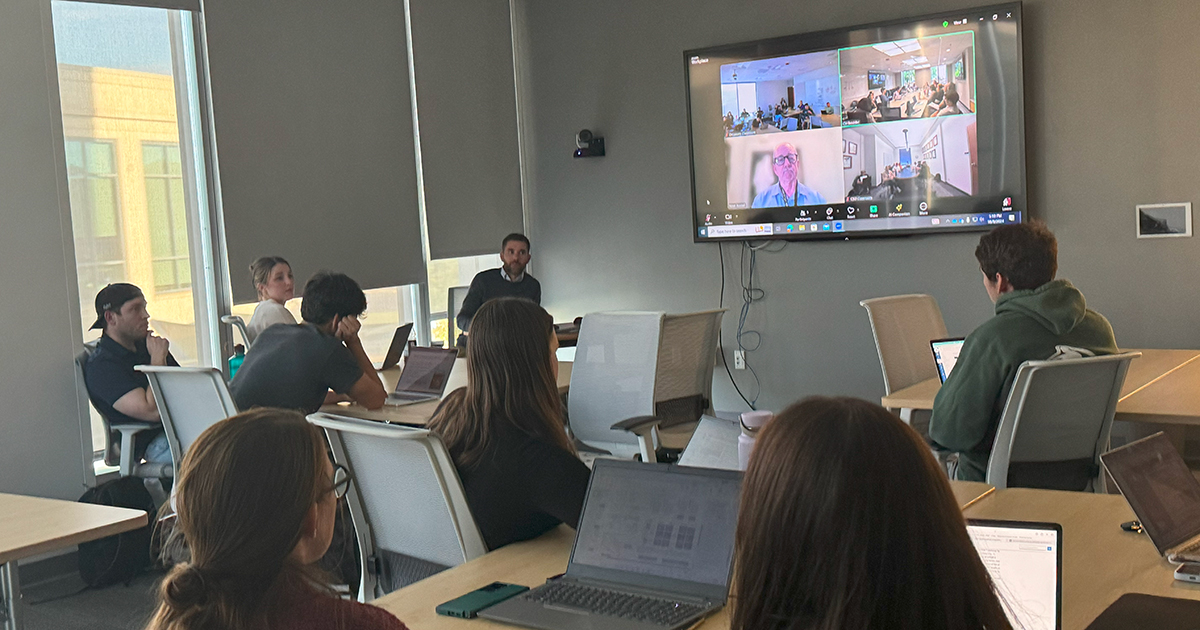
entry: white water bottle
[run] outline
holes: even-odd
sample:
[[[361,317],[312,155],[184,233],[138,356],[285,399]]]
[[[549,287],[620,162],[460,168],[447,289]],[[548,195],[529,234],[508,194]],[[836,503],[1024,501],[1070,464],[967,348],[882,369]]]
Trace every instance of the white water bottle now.
[[[773,418],[773,413],[769,411],[751,411],[742,413],[740,417],[741,433],[738,437],[738,447],[739,467],[743,472],[747,469],[750,458],[759,430],[769,421]]]

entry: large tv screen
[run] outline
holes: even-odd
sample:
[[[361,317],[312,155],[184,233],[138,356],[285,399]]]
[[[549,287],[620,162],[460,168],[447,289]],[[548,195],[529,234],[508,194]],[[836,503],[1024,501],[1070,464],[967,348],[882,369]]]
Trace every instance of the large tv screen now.
[[[968,231],[1024,220],[1026,201],[1020,3],[964,10],[906,20],[689,51],[685,54],[693,193],[694,241],[704,242],[728,239],[816,239]]]

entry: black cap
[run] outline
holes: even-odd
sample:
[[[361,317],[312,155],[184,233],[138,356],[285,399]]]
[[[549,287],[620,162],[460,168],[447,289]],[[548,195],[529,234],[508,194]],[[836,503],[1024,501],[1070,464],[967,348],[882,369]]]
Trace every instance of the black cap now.
[[[143,296],[142,290],[135,285],[127,283],[112,283],[100,290],[95,299],[95,307],[97,315],[97,320],[89,329],[103,329],[105,325],[105,312],[109,311],[118,312],[127,301]]]

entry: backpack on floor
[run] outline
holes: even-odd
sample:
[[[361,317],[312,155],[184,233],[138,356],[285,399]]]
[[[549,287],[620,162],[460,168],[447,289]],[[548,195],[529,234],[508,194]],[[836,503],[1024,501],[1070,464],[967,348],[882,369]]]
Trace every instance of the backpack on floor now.
[[[128,584],[151,564],[151,527],[147,525],[139,529],[80,544],[78,550],[78,561],[81,578],[89,587],[98,588],[118,583]],[[141,478],[133,477],[122,477],[90,489],[81,496],[79,502],[142,510],[148,512],[150,522],[154,521],[155,505]]]

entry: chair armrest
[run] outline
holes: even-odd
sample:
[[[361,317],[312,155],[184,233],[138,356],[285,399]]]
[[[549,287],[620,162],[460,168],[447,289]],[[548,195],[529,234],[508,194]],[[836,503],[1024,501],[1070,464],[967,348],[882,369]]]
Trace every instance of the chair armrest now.
[[[612,430],[624,430],[636,434],[640,434],[646,432],[662,423],[663,419],[656,416],[637,416],[616,423],[610,426]]]
[[[158,428],[162,425],[158,425],[146,423],[125,423],[123,424],[110,424],[110,428],[123,434],[127,432],[131,434],[136,434],[142,431],[152,429]]]

